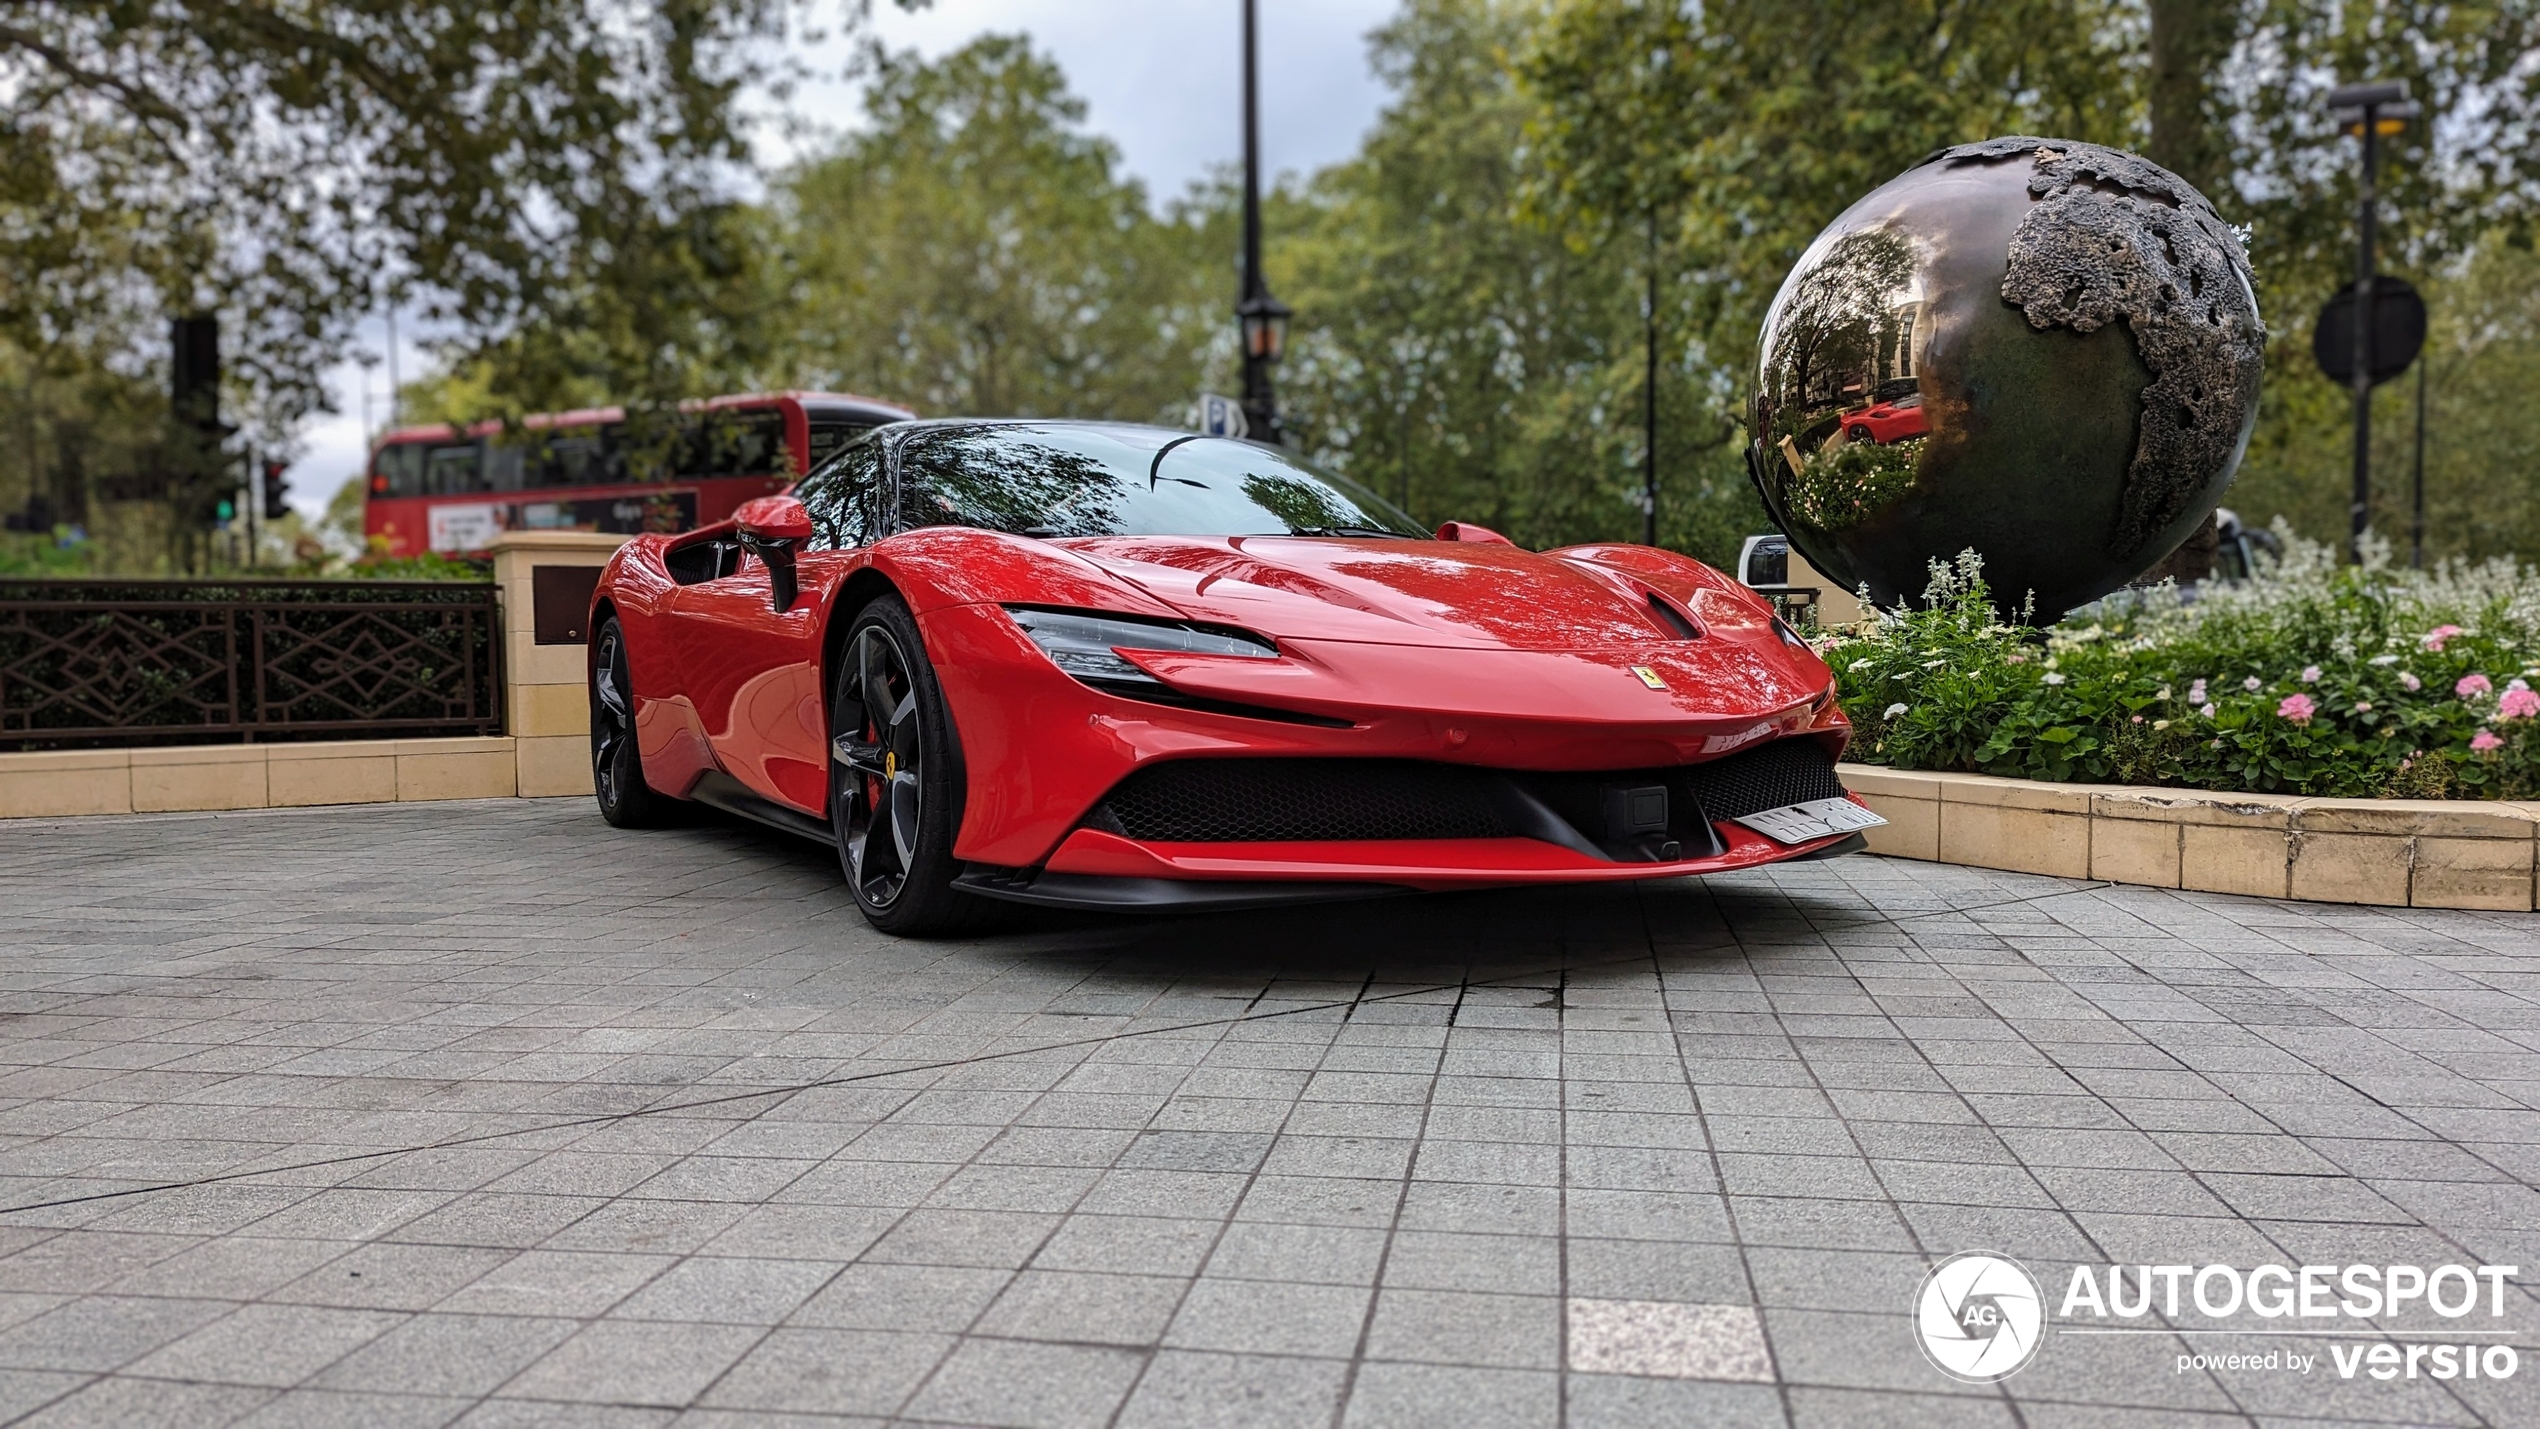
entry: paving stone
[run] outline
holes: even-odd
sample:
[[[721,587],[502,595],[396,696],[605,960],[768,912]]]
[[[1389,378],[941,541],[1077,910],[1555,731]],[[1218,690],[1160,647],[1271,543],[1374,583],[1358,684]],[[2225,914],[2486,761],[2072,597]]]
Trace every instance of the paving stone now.
[[[2540,916],[2301,906],[1857,858],[1638,887],[1504,892],[1168,920],[1030,919],[982,939],[897,943],[864,929],[824,852],[714,819],[643,835],[607,829],[583,801],[506,801],[0,824],[0,1259],[0,1420],[71,1424],[883,1424],[1355,1425],[2513,1423],[2540,1421],[2540,1378],[2435,1384],[2177,1374],[2168,1336],[2087,1350],[2061,1343],[2003,1387],[1956,1386],[1914,1349],[1905,1308],[1931,1262],[1989,1247],[2056,1281],[2078,1263],[2540,1262]]]

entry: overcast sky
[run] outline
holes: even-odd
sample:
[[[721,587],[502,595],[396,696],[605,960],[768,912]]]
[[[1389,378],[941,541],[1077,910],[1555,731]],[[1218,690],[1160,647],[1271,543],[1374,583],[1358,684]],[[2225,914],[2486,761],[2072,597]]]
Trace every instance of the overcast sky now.
[[[1088,126],[1119,146],[1126,169],[1160,199],[1177,193],[1216,164],[1240,158],[1240,0],[937,0],[931,9],[911,15],[879,0],[876,28],[890,46],[940,56],[983,33],[1022,31],[1056,59],[1089,109]],[[1306,172],[1349,156],[1385,99],[1366,64],[1365,35],[1392,12],[1395,0],[1279,0],[1261,5],[1262,136],[1268,172]],[[387,371],[384,364],[368,368],[369,415],[366,427],[364,368],[348,362],[331,379],[339,415],[311,423],[305,434],[306,452],[289,474],[293,502],[313,514],[362,467],[367,430],[386,422]],[[835,79],[806,86],[794,99],[795,112],[833,133],[855,125],[857,93]],[[400,376],[410,379],[425,366],[411,330],[401,331]],[[364,326],[364,343],[374,356],[384,351],[384,322],[375,318]],[[834,76],[844,51],[807,55],[808,61]],[[771,133],[764,148],[771,160],[790,156],[789,145]]]

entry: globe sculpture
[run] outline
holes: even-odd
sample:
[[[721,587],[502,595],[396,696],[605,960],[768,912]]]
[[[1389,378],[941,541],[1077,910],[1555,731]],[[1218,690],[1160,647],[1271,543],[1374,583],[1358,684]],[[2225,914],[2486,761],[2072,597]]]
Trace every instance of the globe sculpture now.
[[[2141,157],[2096,145],[2012,136],[1940,151],[1855,203],[1814,240],[1777,293],[1763,327],[1750,423],[1750,467],[1770,513],[1812,565],[1849,589],[1865,584],[1882,606],[1921,595],[1930,561],[1977,550],[1999,607],[2044,621],[2120,587],[2163,560],[2212,512],[2238,466],[2254,418],[2264,337],[2243,242],[2191,185]]]

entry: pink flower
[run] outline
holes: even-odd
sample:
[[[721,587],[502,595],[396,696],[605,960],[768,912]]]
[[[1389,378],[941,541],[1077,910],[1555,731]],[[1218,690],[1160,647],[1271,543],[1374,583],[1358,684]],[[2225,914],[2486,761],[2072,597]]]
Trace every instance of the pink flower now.
[[[2455,695],[2464,699],[2484,696],[2492,692],[2493,688],[2491,681],[2484,674],[2472,673],[2461,678],[2455,685]]]
[[[2354,712],[2359,714],[2371,711],[2373,705],[2368,701],[2358,701],[2354,707]]]
[[[2411,673],[2403,672],[2398,677],[2401,684],[2406,691],[2415,692],[2422,689],[2422,681]]]
[[[2263,686],[2263,682],[2255,675],[2246,678],[2243,682],[2244,689],[2253,693],[2259,691]]]
[[[2192,705],[2201,705],[2207,700],[2207,682],[2201,677],[2192,682],[2187,697],[2187,702]]]
[[[2307,723],[2317,712],[2318,707],[2310,697],[2304,694],[2296,693],[2286,697],[2279,703],[2277,714],[2282,718],[2295,723]]]
[[[2138,724],[2146,722],[2141,714],[2137,714],[2132,717],[2132,722]]]
[[[2211,719],[2215,717],[2217,712],[2217,707],[2214,703],[2208,702],[2199,708],[2198,712],[2203,718]]]
[[[2504,742],[2490,731],[2480,729],[2470,741],[2470,747],[2473,752],[2484,753],[2500,748]]]
[[[2498,714],[2500,719],[2521,719],[2540,715],[2540,693],[2536,693],[2527,688],[2507,690],[2500,700]]]
[[[2464,633],[2460,626],[2445,624],[2428,633],[2422,640],[2423,648],[2440,654],[2449,638]]]
[[[2321,678],[2322,670],[2316,665],[2304,667],[2299,677],[2302,683],[2308,684],[2315,683]]]

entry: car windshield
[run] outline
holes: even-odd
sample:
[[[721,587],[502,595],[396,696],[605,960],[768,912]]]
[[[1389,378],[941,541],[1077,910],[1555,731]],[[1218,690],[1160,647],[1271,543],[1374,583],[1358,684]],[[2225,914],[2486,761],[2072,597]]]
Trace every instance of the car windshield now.
[[[1002,423],[924,429],[909,433],[900,449],[900,526],[967,525],[1045,537],[1129,535],[1427,537],[1415,520],[1349,479],[1309,467],[1281,451],[1249,442],[1132,426]]]

